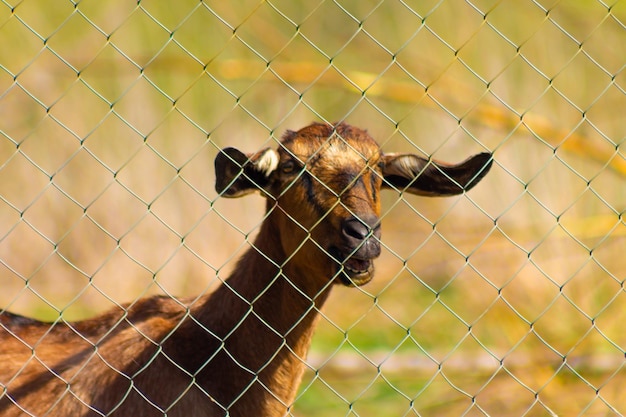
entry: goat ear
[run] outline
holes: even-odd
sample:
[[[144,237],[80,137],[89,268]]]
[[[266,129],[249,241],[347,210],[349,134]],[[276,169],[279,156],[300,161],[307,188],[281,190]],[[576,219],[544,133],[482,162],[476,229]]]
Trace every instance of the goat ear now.
[[[276,151],[269,148],[260,151],[254,154],[245,154],[234,148],[225,148],[219,152],[215,160],[216,180],[215,189],[221,196],[231,198],[239,197],[253,192],[265,189],[271,183],[271,175],[278,166],[279,157]]]
[[[384,166],[383,171],[384,178],[383,187],[396,189],[423,196],[447,196],[460,194],[474,187],[488,172],[492,164],[492,155],[488,153],[482,153],[473,156],[458,164],[449,164],[433,160],[428,160],[412,154],[393,154],[383,155]]]

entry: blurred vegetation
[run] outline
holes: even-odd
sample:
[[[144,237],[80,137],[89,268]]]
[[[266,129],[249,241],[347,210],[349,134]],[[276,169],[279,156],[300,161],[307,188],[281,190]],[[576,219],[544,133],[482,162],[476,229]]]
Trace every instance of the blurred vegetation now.
[[[252,151],[272,144],[287,129],[297,129],[314,120],[345,121],[368,129],[387,151],[412,151],[455,162],[483,150],[493,151],[496,164],[487,178],[467,195],[442,201],[386,194],[383,238],[385,246],[375,281],[362,289],[337,288],[323,313],[294,415],[422,416],[449,415],[612,415],[626,412],[624,359],[626,307],[625,212],[626,3],[589,1],[268,1],[84,1],[3,0],[0,9],[0,308],[44,319],[81,319],[144,295],[162,292],[182,297],[212,290],[231,268],[262,220],[262,200],[256,197],[224,202],[213,191],[212,161],[218,148],[229,145]]]

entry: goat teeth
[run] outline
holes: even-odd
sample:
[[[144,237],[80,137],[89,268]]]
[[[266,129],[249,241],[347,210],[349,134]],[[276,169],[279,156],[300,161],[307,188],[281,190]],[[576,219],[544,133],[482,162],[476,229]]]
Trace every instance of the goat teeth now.
[[[363,273],[368,271],[366,270],[360,270],[354,269],[348,266],[345,266],[345,269],[351,272],[358,273]]]
[[[343,265],[345,270],[351,273],[357,274],[361,274],[366,273],[369,271],[371,265],[371,261],[363,260],[352,259],[347,261]]]

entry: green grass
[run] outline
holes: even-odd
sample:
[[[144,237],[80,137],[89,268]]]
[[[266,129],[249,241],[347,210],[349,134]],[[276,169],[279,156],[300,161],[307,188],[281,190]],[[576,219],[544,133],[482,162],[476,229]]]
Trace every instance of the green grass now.
[[[239,2],[141,2],[85,0],[77,3],[29,0],[0,7],[0,308],[47,319],[80,319],[152,292],[192,295],[216,286],[216,273],[225,278],[261,220],[262,202],[257,196],[232,202],[216,197],[211,163],[218,149],[228,145],[251,151],[273,144],[285,129],[296,129],[314,120],[343,120],[367,128],[387,151],[411,151],[454,162],[484,150],[493,151],[496,163],[482,184],[462,198],[431,200],[386,193],[383,208],[383,252],[375,281],[360,290],[337,288],[327,305],[311,350],[312,369],[306,374],[293,413],[298,416],[511,415],[607,415],[626,412],[621,365],[626,347],[623,249],[626,239],[624,177],[626,170],[624,154],[626,90],[626,2],[616,2],[609,10],[596,1],[542,3],[545,11],[534,2],[455,1]]]

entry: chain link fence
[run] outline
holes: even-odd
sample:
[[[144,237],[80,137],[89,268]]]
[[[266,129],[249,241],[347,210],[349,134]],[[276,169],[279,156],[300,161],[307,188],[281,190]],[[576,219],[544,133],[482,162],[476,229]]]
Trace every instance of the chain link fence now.
[[[227,201],[214,192],[213,161],[219,149],[231,146],[252,152],[275,144],[286,129],[299,129],[313,121],[343,121],[367,129],[386,152],[409,152],[457,162],[476,152],[493,151],[494,165],[489,175],[470,193],[447,199],[426,199],[390,191],[382,195],[383,246],[374,281],[360,288],[335,287],[323,310],[306,363],[306,372],[289,413],[296,416],[478,416],[625,415],[626,293],[625,220],[626,1],[399,1],[146,1],[1,1],[0,13],[0,310],[54,322],[82,320],[156,293],[177,299],[212,292],[233,269],[237,258],[248,249],[263,220],[264,203],[259,196]],[[7,380],[0,382],[0,397],[6,394]]]

